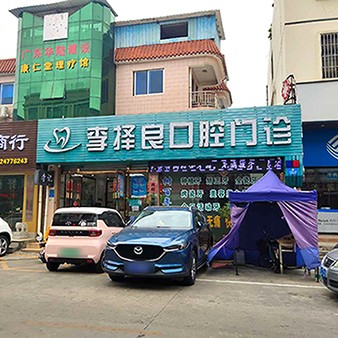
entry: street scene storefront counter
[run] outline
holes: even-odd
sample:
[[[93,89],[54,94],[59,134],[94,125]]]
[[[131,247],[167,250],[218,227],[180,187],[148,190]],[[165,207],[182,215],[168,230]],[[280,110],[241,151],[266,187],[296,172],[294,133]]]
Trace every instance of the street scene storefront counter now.
[[[228,232],[231,226],[227,217],[227,204],[229,191],[241,191],[247,189],[269,170],[274,170],[287,183],[292,186],[300,186],[302,182],[302,151],[300,106],[282,106],[195,112],[173,113],[163,113],[155,115],[137,115],[137,123],[134,116],[119,116],[39,120],[37,151],[37,163],[54,171],[56,187],[48,188],[53,191],[50,202],[57,206],[85,205],[90,206],[109,206],[117,209],[127,217],[134,217],[147,205],[172,205],[193,206],[204,212],[217,239]]]

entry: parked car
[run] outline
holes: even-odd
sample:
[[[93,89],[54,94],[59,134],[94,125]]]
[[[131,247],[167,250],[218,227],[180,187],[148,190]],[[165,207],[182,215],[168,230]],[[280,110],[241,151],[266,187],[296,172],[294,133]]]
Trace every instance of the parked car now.
[[[92,207],[71,207],[67,208],[61,208],[55,211],[52,224],[50,228],[47,242],[45,248],[45,258],[48,271],[56,271],[62,263],[77,264],[88,263],[94,265],[96,272],[103,272],[101,265],[103,252],[105,248],[107,240],[114,234],[122,230],[125,225],[121,215],[115,209]]]
[[[321,265],[320,272],[322,281],[325,286],[329,289],[333,291],[338,293],[338,243],[334,248],[334,249],[327,253],[322,260]]]
[[[8,251],[9,247],[13,237],[12,231],[9,225],[6,221],[1,218],[0,219],[0,257],[4,256]]]
[[[126,276],[156,277],[182,279],[184,285],[193,285],[195,281],[197,270],[207,263],[207,253],[213,242],[211,230],[203,214],[194,208],[176,207],[156,207],[152,206],[144,209],[133,223],[108,240],[103,260],[102,267],[112,281],[121,280]]]

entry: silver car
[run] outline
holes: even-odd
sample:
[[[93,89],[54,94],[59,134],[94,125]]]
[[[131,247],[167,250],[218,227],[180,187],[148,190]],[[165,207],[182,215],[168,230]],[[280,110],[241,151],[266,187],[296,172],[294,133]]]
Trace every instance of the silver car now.
[[[322,281],[325,286],[329,289],[333,291],[338,293],[338,244],[337,244],[334,249],[326,254],[322,260],[321,265],[320,272]]]

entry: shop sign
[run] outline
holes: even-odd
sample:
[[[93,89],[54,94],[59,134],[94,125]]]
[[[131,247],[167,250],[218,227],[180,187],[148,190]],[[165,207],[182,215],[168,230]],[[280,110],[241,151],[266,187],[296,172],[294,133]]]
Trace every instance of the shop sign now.
[[[49,171],[42,169],[37,169],[39,170],[35,170],[34,177],[34,184],[39,185],[53,187],[54,185],[54,173],[53,171]]]
[[[299,168],[286,168],[287,172],[289,176],[295,176],[299,175]]]
[[[35,169],[36,149],[37,123],[34,121],[25,122],[6,122],[0,124],[0,171],[16,171],[26,169]]]
[[[145,176],[141,175],[135,175],[131,176],[131,198],[142,198],[146,197],[147,193],[147,180]]]
[[[126,160],[175,159],[241,157],[251,157],[272,156],[290,154],[301,155],[302,151],[300,106],[289,106],[284,109],[280,107],[263,107],[259,113],[256,108],[230,111],[230,110],[178,113],[138,116],[135,124],[135,116],[116,116],[91,118],[49,119],[39,121],[38,147],[38,162],[80,162]]]
[[[22,63],[20,69],[20,73],[26,73],[46,71],[46,72],[55,70],[76,69],[77,67],[84,68],[89,68],[89,58],[85,57],[73,58],[65,61],[64,58],[70,55],[77,55],[80,51],[82,55],[90,53],[89,42],[85,42],[80,45],[80,47],[76,44],[69,44],[67,48],[63,45],[57,45],[55,48],[51,47],[27,49],[23,50],[21,54],[21,59],[24,60],[26,55],[27,54],[37,61],[30,64],[31,63]],[[53,57],[58,58],[53,62],[45,59]],[[44,58],[42,63],[40,58]]]
[[[334,129],[330,129],[304,130],[304,167],[334,167],[338,166],[338,128]]]
[[[269,170],[283,171],[283,160],[279,158],[264,159],[266,158],[248,159],[235,158],[233,159],[218,159],[206,161],[194,161],[174,163],[151,163],[149,167],[149,173],[174,173],[178,172],[195,173],[208,173],[229,171],[234,172],[265,172]]]
[[[321,233],[338,233],[338,210],[329,210],[322,209],[318,210],[318,218],[317,216],[318,222],[318,232]]]

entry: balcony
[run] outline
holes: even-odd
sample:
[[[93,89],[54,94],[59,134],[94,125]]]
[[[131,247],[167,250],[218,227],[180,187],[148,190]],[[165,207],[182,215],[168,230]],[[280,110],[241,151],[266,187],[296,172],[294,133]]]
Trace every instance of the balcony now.
[[[206,90],[202,91],[194,91],[190,93],[190,108],[217,109],[221,109],[228,108],[231,104],[231,99],[228,92],[224,91],[219,91]]]

